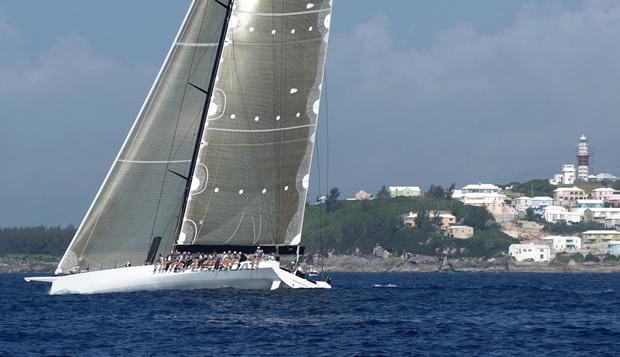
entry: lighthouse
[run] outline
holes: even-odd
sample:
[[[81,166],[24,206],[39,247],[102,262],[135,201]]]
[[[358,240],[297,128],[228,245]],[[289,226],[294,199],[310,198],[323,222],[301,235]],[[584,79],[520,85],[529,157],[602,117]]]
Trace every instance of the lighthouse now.
[[[579,143],[577,149],[577,180],[584,181],[588,181],[589,171],[589,144],[587,139],[584,134],[579,138]]]

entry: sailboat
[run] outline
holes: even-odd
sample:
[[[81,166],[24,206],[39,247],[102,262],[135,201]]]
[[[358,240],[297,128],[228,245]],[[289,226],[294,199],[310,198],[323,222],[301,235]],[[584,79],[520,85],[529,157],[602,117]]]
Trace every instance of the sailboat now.
[[[147,290],[228,288],[251,289],[306,288],[331,288],[329,281],[312,280],[295,268],[304,249],[300,244],[311,162],[315,139],[333,0],[193,0],[161,69],[118,155],[58,266],[54,276],[25,278],[51,283],[50,294],[123,292]],[[254,258],[215,267],[202,262],[180,265],[172,269],[161,268],[168,260],[178,256],[216,260],[229,253],[233,256],[249,256]],[[291,264],[283,262],[288,255]]]

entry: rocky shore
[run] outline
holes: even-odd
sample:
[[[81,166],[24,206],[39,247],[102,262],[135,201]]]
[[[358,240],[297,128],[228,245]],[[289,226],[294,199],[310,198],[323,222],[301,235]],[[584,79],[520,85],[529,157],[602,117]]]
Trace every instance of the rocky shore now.
[[[599,273],[620,272],[620,262],[587,262],[579,263],[572,261],[567,263],[549,262],[518,262],[509,257],[485,259],[479,258],[467,258],[453,259],[414,255],[399,257],[367,257],[347,255],[334,255],[325,259],[323,263],[325,271],[332,272],[544,272]],[[317,269],[321,264],[316,256],[311,259],[306,260],[306,264],[313,264]]]
[[[399,257],[393,256],[379,256],[369,257],[354,255],[332,255],[322,261],[325,271],[330,272],[462,272],[574,272],[599,273],[620,272],[620,262],[585,262],[579,263],[572,261],[567,263],[547,262],[517,262],[508,257],[486,259],[478,258],[467,258],[453,259],[416,255],[408,255]],[[0,273],[53,273],[58,263],[54,262],[45,262],[22,260],[11,258],[0,258]],[[313,266],[318,269],[322,266],[318,256],[307,256],[302,262],[307,266]]]
[[[37,261],[32,261],[27,259],[5,258],[0,257],[0,273],[53,273],[57,266],[59,262]]]

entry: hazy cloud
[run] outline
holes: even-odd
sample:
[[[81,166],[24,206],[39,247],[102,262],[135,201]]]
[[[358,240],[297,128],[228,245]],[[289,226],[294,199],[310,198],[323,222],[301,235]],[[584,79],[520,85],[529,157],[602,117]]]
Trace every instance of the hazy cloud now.
[[[435,35],[432,47],[424,50],[394,47],[396,36],[387,17],[379,14],[349,33],[335,37],[330,44],[330,83],[337,86],[335,92],[347,93],[331,106],[340,116],[334,125],[341,136],[349,135],[360,139],[352,143],[343,139],[333,148],[336,158],[333,166],[343,191],[349,194],[359,189],[378,190],[381,184],[427,186],[432,183],[447,184],[454,181],[460,186],[472,182],[502,182],[551,176],[563,163],[573,163],[578,138],[582,133],[587,135],[596,149],[595,163],[600,163],[598,170],[608,169],[606,163],[615,160],[616,144],[615,133],[620,127],[617,95],[620,91],[620,47],[616,45],[620,34],[620,8],[616,3],[605,2],[599,8],[595,2],[578,11],[567,11],[554,4],[545,7],[527,6],[520,11],[511,25],[495,34],[479,34],[471,23],[460,23]],[[358,170],[368,171],[368,176],[350,177]]]

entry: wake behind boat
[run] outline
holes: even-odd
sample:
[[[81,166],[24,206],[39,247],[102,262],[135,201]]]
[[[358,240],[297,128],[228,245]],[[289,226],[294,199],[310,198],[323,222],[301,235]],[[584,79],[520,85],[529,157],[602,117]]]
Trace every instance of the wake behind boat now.
[[[244,289],[309,288],[330,288],[329,282],[313,281],[297,270],[301,248],[301,233],[317,124],[331,14],[332,0],[279,0],[267,1],[243,0],[194,0],[149,94],[115,161],[57,268],[55,277],[25,278],[29,281],[52,282],[51,293],[90,293],[169,289],[236,288]],[[193,260],[205,255],[220,255],[231,250],[252,255],[259,247],[264,255],[253,265],[239,258],[223,269],[199,265],[161,271],[156,266],[157,256],[191,253]],[[294,269],[281,269],[280,258],[285,254],[292,256]],[[118,264],[140,265],[114,269]]]

